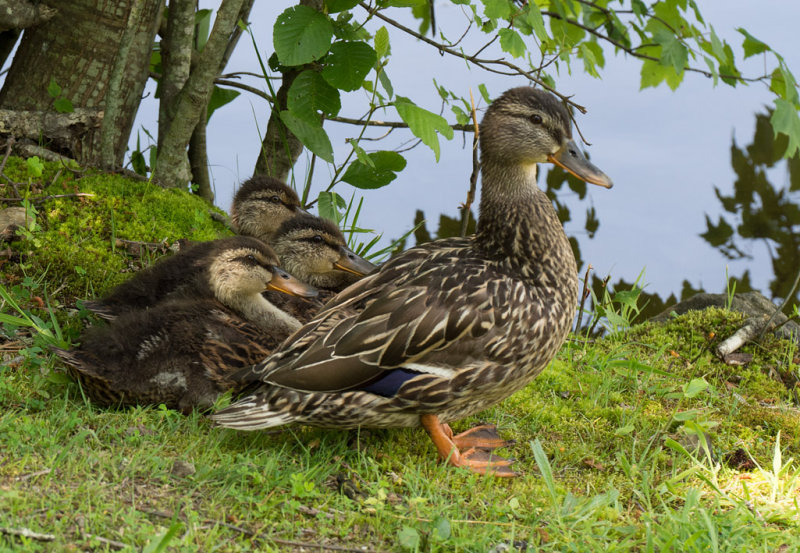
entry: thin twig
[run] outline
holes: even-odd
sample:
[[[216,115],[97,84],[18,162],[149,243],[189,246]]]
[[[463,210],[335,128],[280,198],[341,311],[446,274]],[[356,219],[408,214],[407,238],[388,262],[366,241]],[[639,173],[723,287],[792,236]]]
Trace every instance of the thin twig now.
[[[96,195],[92,193],[73,193],[69,194],[51,195],[40,197],[32,198],[28,198],[29,202],[34,204],[39,203],[53,199],[69,198],[82,197],[93,197]],[[0,201],[5,202],[13,202],[22,201],[26,198],[18,197],[13,198],[0,198]]]
[[[570,96],[567,96],[559,92],[537,77],[531,72],[524,69],[504,59],[498,59],[492,60],[479,58],[475,55],[467,55],[461,51],[453,49],[443,44],[437,42],[401,24],[393,19],[386,16],[379,12],[375,12],[375,16],[414,37],[435,47],[440,51],[475,64],[487,71],[513,76],[518,75],[524,76],[538,85],[554,94],[582,113],[586,113],[587,109],[573,101]],[[513,73],[503,72],[490,66],[497,65],[509,68],[514,71]],[[370,9],[363,1],[358,4],[366,10]]]
[[[51,534],[38,533],[26,528],[18,528],[0,527],[0,534],[4,534],[32,539],[39,541],[55,541],[56,537],[55,535]]]
[[[131,546],[125,543],[95,535],[87,533],[82,533],[83,539],[93,539],[101,543],[109,546],[115,549],[123,549],[128,548]]]
[[[589,276],[590,272],[593,268],[592,264],[588,264],[584,279],[583,287],[581,295],[581,299],[579,307],[578,316],[575,331],[580,332],[582,321],[585,303],[586,299],[588,299],[590,292],[588,284],[589,280]]]
[[[302,542],[273,538],[264,536],[266,539],[280,545],[299,547],[321,550],[337,551],[357,553],[379,553],[379,550],[371,549],[366,549],[362,547],[356,547],[340,546],[318,543],[306,542]]]
[[[50,468],[15,477],[15,480],[19,481],[23,481],[40,476],[46,475],[53,471]]]
[[[408,128],[408,124],[404,122],[398,122],[375,120],[368,120],[339,116],[326,117],[326,121],[331,121],[335,122],[362,126],[363,125],[376,127],[393,128]],[[272,96],[256,88],[236,82],[223,79],[216,79],[215,84],[244,90],[260,97],[270,102],[274,101]],[[464,131],[471,131],[472,127],[468,125],[452,124],[449,126],[455,130]]]
[[[775,310],[758,336],[757,341],[761,341],[764,335],[770,327],[770,324],[778,313],[782,312],[785,307],[789,302],[793,298],[795,291],[800,283],[800,272],[798,272],[797,276],[791,289],[785,298],[782,304]]]
[[[470,179],[470,185],[466,199],[462,209],[462,214],[461,237],[465,237],[468,229],[472,204],[475,197],[478,176],[480,171],[480,164],[478,155],[479,133],[479,128],[473,92],[470,87],[471,112],[474,128],[472,152],[472,171]]]

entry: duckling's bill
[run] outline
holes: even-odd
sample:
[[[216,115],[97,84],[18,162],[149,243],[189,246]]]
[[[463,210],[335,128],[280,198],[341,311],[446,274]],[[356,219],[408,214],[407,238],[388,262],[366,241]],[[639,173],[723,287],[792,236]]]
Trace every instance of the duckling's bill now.
[[[289,295],[307,298],[315,298],[319,293],[317,289],[303,282],[284,271],[277,268],[273,268],[273,277],[267,285],[267,289],[275,290]]]
[[[364,276],[372,272],[377,266],[364,259],[357,255],[351,250],[344,246],[340,246],[340,257],[334,264],[335,268],[354,274],[359,277]]]
[[[586,158],[573,140],[570,140],[562,149],[554,154],[548,155],[548,160],[558,166],[584,181],[608,188],[612,188],[613,184],[610,178]]]

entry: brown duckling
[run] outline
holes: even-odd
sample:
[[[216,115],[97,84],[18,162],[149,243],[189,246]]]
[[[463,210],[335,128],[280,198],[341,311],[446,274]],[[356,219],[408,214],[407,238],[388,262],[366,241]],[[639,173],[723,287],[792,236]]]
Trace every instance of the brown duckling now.
[[[314,316],[329,299],[348,286],[376,269],[375,265],[363,259],[347,247],[345,238],[337,226],[332,221],[308,214],[300,214],[284,222],[276,232],[271,243],[281,262],[281,266],[298,279],[319,289],[319,295],[311,301],[273,292],[264,292],[269,301],[304,323]]]
[[[231,253],[242,248],[263,249],[265,244],[251,237],[235,236],[212,241],[192,243],[172,256],[160,259],[153,265],[136,273],[132,278],[118,286],[107,296],[99,300],[85,301],[83,305],[100,317],[109,320],[131,311],[149,308],[171,296],[183,296],[195,299],[210,299],[214,297],[211,269],[215,261],[230,259]]]
[[[238,234],[257,238],[269,243],[274,233],[284,221],[299,213],[307,213],[302,208],[298,196],[294,190],[278,179],[262,175],[257,175],[244,182],[235,195],[233,201],[231,209],[231,222],[234,229]]]
[[[52,348],[69,365],[91,399],[105,405],[162,404],[187,412],[196,407],[205,408],[211,406],[221,393],[237,387],[229,375],[259,361],[300,325],[297,321],[268,302],[261,294],[266,288],[304,296],[313,295],[316,291],[277,267],[277,257],[269,247],[254,239],[238,237],[238,247],[213,248],[204,260],[211,297],[173,296],[150,309],[133,311],[123,314],[107,327],[91,327],[84,335],[80,348],[71,350]]]

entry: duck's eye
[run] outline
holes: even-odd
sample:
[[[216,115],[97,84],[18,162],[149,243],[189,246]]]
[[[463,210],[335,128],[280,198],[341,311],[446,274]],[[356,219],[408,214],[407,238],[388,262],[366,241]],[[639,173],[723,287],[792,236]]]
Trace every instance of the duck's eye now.
[[[252,254],[248,254],[245,258],[248,262],[253,263],[257,263],[257,261],[256,257]]]
[[[534,114],[530,116],[530,120],[532,123],[537,125],[542,124],[543,120],[541,116],[538,114]]]
[[[273,195],[270,199],[271,202],[274,203],[281,203],[281,200],[279,196],[277,195]]]
[[[321,235],[314,235],[312,239],[314,242],[319,243],[323,242],[323,239]]]

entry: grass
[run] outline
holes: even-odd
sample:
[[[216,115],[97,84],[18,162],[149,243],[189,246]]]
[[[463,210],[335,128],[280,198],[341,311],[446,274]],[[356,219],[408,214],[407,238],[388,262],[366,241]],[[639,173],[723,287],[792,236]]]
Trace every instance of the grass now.
[[[590,552],[795,551],[800,545],[798,510],[800,424],[794,390],[798,372],[797,347],[774,338],[745,348],[754,358],[746,367],[732,367],[717,361],[712,348],[742,324],[742,316],[718,309],[684,315],[661,325],[646,324],[628,328],[615,319],[615,332],[595,341],[572,336],[551,365],[530,385],[492,409],[455,425],[457,432],[481,420],[496,422],[505,436],[518,440],[511,452],[522,477],[509,481],[480,476],[438,464],[433,447],[422,430],[333,431],[291,426],[274,432],[242,433],[213,427],[201,412],[187,417],[160,407],[105,409],[91,404],[45,348],[55,340],[75,341],[88,315],[72,308],[72,298],[52,272],[37,271],[29,260],[27,268],[7,262],[3,270],[18,277],[4,288],[0,339],[0,551],[399,551],[563,551]],[[116,232],[125,232],[123,218],[115,217]],[[38,239],[49,226],[43,220]]]

